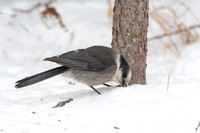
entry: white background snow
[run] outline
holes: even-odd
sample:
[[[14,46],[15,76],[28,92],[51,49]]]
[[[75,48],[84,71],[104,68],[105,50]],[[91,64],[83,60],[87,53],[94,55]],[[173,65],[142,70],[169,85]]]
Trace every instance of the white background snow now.
[[[57,55],[75,49],[88,47],[94,45],[102,45],[110,47],[112,36],[112,23],[107,16],[107,0],[59,0],[52,5],[57,9],[68,29],[68,33],[60,28],[58,24],[54,24],[51,29],[46,28],[41,21],[39,13],[42,9],[36,10],[29,14],[19,13],[14,12],[11,8],[16,8],[27,9],[39,1],[35,0],[29,1],[23,0],[0,0],[0,133],[84,133],[115,133],[115,132],[128,133],[195,133],[195,129],[200,121],[200,41],[183,47],[180,43],[181,49],[181,54],[180,58],[176,58],[173,54],[168,51],[164,57],[163,51],[164,47],[162,42],[156,41],[148,43],[147,72],[147,85],[133,85],[126,88],[97,86],[102,95],[98,95],[87,86],[79,83],[71,79],[58,76],[45,81],[25,88],[19,89],[14,88],[15,82],[20,79],[57,66],[56,64],[42,61],[46,57]],[[199,0],[184,0],[200,19]],[[59,102],[69,98],[75,99],[63,107],[57,108],[51,108]],[[186,16],[185,14],[184,19],[185,23],[194,24],[199,24]],[[169,89],[167,92],[167,81],[169,71],[171,75],[170,80]],[[171,0],[166,3],[170,6],[175,6],[176,2]],[[154,32],[161,33],[160,29],[154,29]],[[155,35],[149,30],[148,36]],[[70,82],[75,83],[75,85],[68,84]],[[154,23],[149,24],[154,26]],[[200,128],[197,132],[200,133]]]

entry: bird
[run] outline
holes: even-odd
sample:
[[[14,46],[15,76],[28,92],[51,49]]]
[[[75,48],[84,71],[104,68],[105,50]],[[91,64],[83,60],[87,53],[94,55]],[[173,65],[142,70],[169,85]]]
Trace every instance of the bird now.
[[[120,84],[119,86],[125,87],[129,84],[131,77],[131,70],[129,65],[124,56],[120,54],[111,48],[105,46],[101,46],[97,45],[98,46],[93,46],[83,49],[79,49],[67,52],[57,56],[49,57],[44,59],[44,61],[50,61],[59,64],[60,66],[34,75],[17,81],[15,84],[15,88],[20,88],[28,86],[42,81],[60,74],[66,73],[76,80],[85,84],[92,88],[96,93],[101,94],[100,92],[93,87],[94,86],[102,84],[108,86],[109,86],[106,82],[114,81]]]

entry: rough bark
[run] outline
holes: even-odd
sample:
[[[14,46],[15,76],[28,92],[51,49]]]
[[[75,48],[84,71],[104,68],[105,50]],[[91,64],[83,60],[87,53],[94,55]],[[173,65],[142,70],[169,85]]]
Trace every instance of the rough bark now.
[[[132,72],[132,76],[130,84],[146,84],[146,66],[147,44],[147,34],[148,22],[148,18],[149,0],[115,0],[115,5],[113,10],[114,14],[113,15],[112,44],[111,44],[114,49],[122,54],[130,64]]]

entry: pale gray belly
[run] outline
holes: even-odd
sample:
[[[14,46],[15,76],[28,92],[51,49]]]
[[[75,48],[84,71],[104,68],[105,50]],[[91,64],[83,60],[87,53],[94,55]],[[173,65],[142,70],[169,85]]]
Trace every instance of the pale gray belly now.
[[[80,82],[87,84],[89,86],[99,85],[107,82],[111,81],[116,72],[117,67],[115,66],[113,66],[108,69],[98,72],[85,71],[81,70],[69,69],[69,71],[65,72],[69,74],[69,76]]]

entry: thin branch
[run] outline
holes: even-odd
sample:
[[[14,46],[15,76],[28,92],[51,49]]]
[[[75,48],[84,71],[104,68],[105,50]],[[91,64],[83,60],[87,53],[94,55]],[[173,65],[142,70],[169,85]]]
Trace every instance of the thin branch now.
[[[195,129],[195,132],[197,132],[197,131],[200,126],[200,121]]]
[[[171,25],[168,19],[167,19],[159,14],[160,13],[154,12],[156,13],[151,15],[151,16],[160,26],[165,32],[166,35],[168,36],[169,40],[175,49],[178,55],[180,52],[178,48],[173,40],[171,36],[169,36],[169,33],[171,32],[168,31],[170,25],[171,28],[170,24]]]
[[[53,108],[62,107],[67,103],[69,103],[74,100],[71,98],[68,99],[64,101],[59,102],[58,104],[52,107]]]
[[[24,13],[30,13],[37,8],[43,5],[42,4],[40,1],[39,3],[37,3],[34,5],[29,9],[23,9],[13,8],[14,11]]]
[[[24,13],[30,13],[37,8],[43,6],[47,7],[51,4],[57,0],[50,0],[46,2],[39,2],[32,6],[31,8],[27,9],[23,9],[13,8],[14,11]]]
[[[188,30],[188,28],[186,28],[172,32],[166,33],[156,36],[149,38],[148,41],[150,41],[163,38],[169,36],[170,36],[181,33],[182,32],[184,32]],[[200,24],[196,25],[194,25],[189,27],[190,30],[197,29],[195,28],[200,28]]]
[[[24,13],[30,13],[42,6],[46,8],[41,12],[40,13],[42,17],[40,18],[42,18],[42,22],[44,22],[44,25],[48,28],[50,28],[46,22],[44,21],[47,21],[50,15],[50,17],[55,17],[56,19],[57,21],[58,19],[58,23],[62,29],[63,28],[66,32],[67,30],[67,29],[65,25],[62,20],[60,15],[54,7],[50,7],[50,3],[51,4],[57,0],[50,0],[46,2],[39,2],[34,5],[28,9],[23,9],[13,8],[14,11]]]

